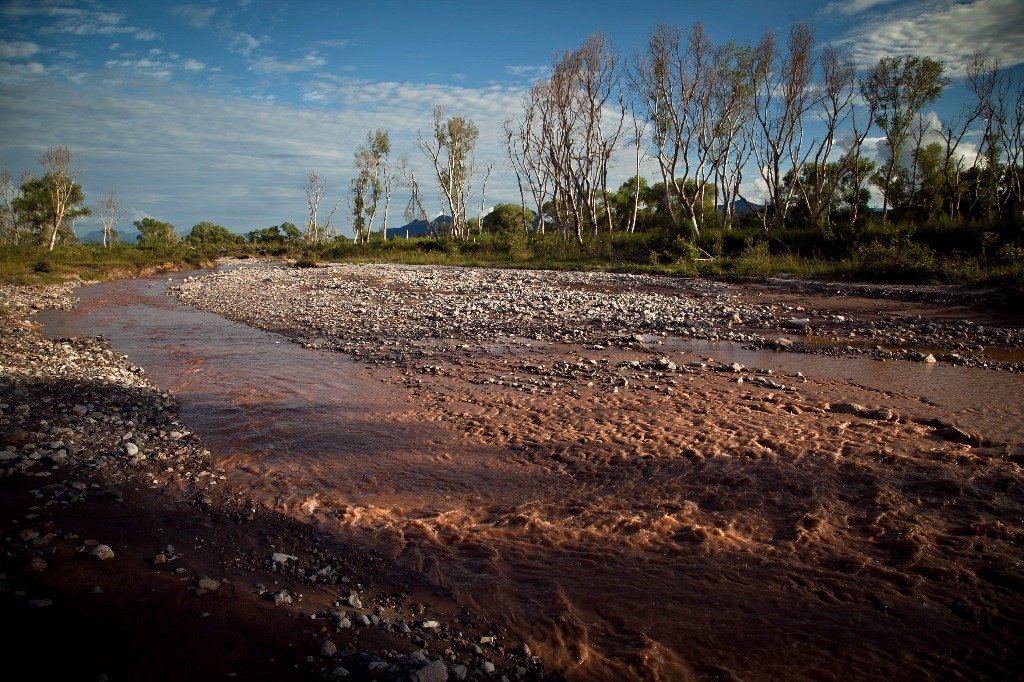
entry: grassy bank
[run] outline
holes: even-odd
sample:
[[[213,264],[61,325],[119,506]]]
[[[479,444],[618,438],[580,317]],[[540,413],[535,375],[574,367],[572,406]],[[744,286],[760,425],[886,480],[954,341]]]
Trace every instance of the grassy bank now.
[[[76,277],[85,280],[101,280],[144,275],[164,271],[173,271],[207,265],[213,261],[214,255],[197,251],[180,245],[149,247],[121,244],[117,244],[108,249],[95,245],[60,246],[51,251],[41,247],[29,245],[0,245],[0,282],[24,285],[68,280]]]
[[[304,249],[302,255],[308,260],[381,261],[423,264],[526,267],[552,269],[603,269],[672,275],[762,279],[784,273],[809,278],[913,284],[954,284],[1024,291],[1024,249],[997,243],[990,232],[969,226],[952,233],[894,225],[880,225],[867,228],[856,234],[833,233],[825,236],[816,230],[780,230],[766,240],[758,228],[706,231],[696,240],[685,239],[665,231],[604,234],[580,244],[553,234],[482,234],[463,240],[420,238],[410,239],[372,240],[367,245],[340,240]]]
[[[343,237],[317,244],[291,242],[265,248],[242,243],[229,250],[199,249],[184,243],[155,246],[118,244],[108,250],[98,245],[64,246],[51,251],[32,246],[0,246],[0,281],[23,284],[78,278],[92,280],[139,275],[211,265],[218,256],[263,256],[294,260],[309,265],[329,261],[362,262],[392,262],[427,265],[518,267],[541,269],[594,269],[750,280],[785,274],[806,278],[912,284],[952,284],[1003,289],[1024,296],[1024,249],[1016,245],[1020,238],[997,228],[972,223],[935,221],[922,224],[869,223],[856,231],[837,229],[824,235],[820,230],[776,229],[766,239],[758,225],[729,229],[705,229],[698,238],[685,238],[668,230],[654,229],[641,232],[601,234],[580,244],[555,234],[512,232],[475,234],[466,239],[420,238],[384,240],[378,237],[362,245]]]

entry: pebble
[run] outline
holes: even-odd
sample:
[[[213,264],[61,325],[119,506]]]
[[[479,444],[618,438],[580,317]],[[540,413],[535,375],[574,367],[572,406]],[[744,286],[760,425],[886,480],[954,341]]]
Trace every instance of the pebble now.
[[[533,271],[384,264],[335,264],[325,268],[301,269],[263,265],[236,269],[193,278],[166,289],[178,301],[299,340],[306,347],[345,352],[371,363],[399,361],[411,351],[400,343],[404,339],[465,340],[452,351],[473,343],[491,344],[497,339],[560,340],[597,350],[616,345],[643,350],[668,333],[698,339],[733,341],[799,352],[838,355],[846,351],[851,336],[882,344],[917,344],[959,352],[960,335],[1017,347],[1024,346],[1024,329],[994,328],[915,319],[863,320],[818,309],[796,318],[790,312],[804,309],[742,301],[736,288],[720,281],[594,272]],[[809,335],[813,319],[817,338],[834,340],[834,345],[798,343],[776,336],[761,336],[773,330]],[[858,288],[859,295],[888,296],[890,287]],[[434,374],[447,370],[434,363],[421,365],[416,371]],[[865,348],[856,350],[882,358],[893,351]],[[1024,362],[995,364],[1007,369],[1024,372]],[[957,290],[946,298],[971,298],[971,291]],[[417,291],[413,302],[393,291]],[[965,363],[982,366],[981,358],[970,354]],[[608,339],[608,330],[623,330],[617,338]],[[383,284],[367,287],[367,280]],[[910,297],[914,288],[901,293]]]
[[[102,544],[98,544],[90,550],[89,555],[101,561],[112,560],[115,556],[114,551],[108,545]]]

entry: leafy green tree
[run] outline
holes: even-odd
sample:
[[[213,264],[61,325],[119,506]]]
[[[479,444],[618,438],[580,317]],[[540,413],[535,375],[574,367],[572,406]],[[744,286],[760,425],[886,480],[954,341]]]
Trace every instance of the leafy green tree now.
[[[357,177],[352,180],[349,205],[353,221],[353,236],[355,241],[368,241],[382,196],[385,200],[382,233],[386,238],[386,226],[393,181],[392,175],[389,171],[388,155],[391,149],[391,145],[388,131],[384,129],[367,132],[366,145],[358,148],[355,157]]]
[[[867,215],[868,205],[871,198],[871,193],[867,186],[875,171],[875,163],[869,159],[862,157],[858,157],[855,163],[847,166],[839,178],[838,192],[843,203],[843,207],[839,213],[844,216],[851,226],[855,226],[861,216]]]
[[[512,204],[497,204],[489,214],[483,219],[483,224],[490,232],[510,232],[514,231],[525,232],[531,230],[536,214],[528,208],[525,210],[526,219],[524,223],[524,211],[522,205]]]
[[[279,245],[284,243],[285,237],[279,229],[279,226],[270,226],[265,228],[253,230],[245,234],[245,238],[250,244],[262,246],[269,245]]]
[[[302,239],[303,235],[300,229],[292,223],[288,222],[284,222],[278,227],[284,234],[285,240],[291,242],[297,242]]]
[[[141,246],[163,246],[178,243],[179,237],[173,225],[169,223],[160,221],[148,217],[141,220],[134,221],[134,225],[140,233],[137,240]]]
[[[203,221],[193,226],[190,234],[185,237],[185,242],[195,247],[221,249],[236,246],[244,241],[242,237],[219,225],[214,224],[208,221]]]
[[[883,194],[883,221],[890,205],[894,205],[893,199],[895,195],[893,184],[899,173],[901,153],[908,139],[914,119],[924,107],[938,99],[950,79],[943,77],[944,65],[929,57],[900,56],[881,58],[860,83],[860,91],[872,114],[877,125],[884,132],[889,153],[889,158],[879,172],[879,188]]]
[[[21,185],[20,194],[11,201],[12,207],[18,216],[18,224],[26,229],[32,235],[36,242],[50,247],[58,241],[66,243],[77,243],[78,239],[73,228],[74,222],[79,218],[90,214],[90,210],[82,205],[85,199],[80,185],[74,182],[66,194],[63,209],[59,217],[53,199],[53,188],[57,181],[44,175],[44,178],[29,178]]]

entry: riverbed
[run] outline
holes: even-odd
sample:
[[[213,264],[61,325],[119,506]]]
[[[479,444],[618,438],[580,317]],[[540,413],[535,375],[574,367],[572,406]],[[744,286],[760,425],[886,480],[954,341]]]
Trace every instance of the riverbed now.
[[[879,300],[859,318],[848,302],[840,313],[815,303],[751,301],[752,291],[716,282],[578,274],[337,265],[312,271],[266,266],[87,286],[74,314],[48,313],[42,319],[50,336],[103,335],[180,401],[182,418],[199,433],[232,483],[249,487],[260,502],[384,553],[452,591],[463,603],[506,622],[551,667],[574,679],[1007,679],[1020,667],[1020,634],[1024,626],[1024,374],[962,365],[944,355],[967,356],[973,347],[1021,338],[1014,325],[939,320],[921,352],[881,342],[891,338],[913,339],[913,327],[928,325],[929,303],[917,303],[902,338],[897,317],[879,324]],[[877,330],[875,346],[830,343],[830,353],[793,353],[832,325],[859,338]],[[960,330],[982,328],[985,344],[959,337]]]

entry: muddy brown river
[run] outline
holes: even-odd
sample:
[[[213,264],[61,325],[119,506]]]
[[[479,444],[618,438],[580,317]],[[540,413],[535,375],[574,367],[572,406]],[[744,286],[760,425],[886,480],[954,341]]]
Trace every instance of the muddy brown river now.
[[[78,290],[81,303],[71,312],[45,311],[38,316],[50,337],[104,335],[157,383],[179,397],[182,415],[237,484],[247,485],[258,500],[395,558],[452,591],[465,604],[507,622],[549,666],[576,680],[682,680],[1019,679],[1024,651],[1024,375],[960,367],[747,350],[738,345],[672,338],[650,340],[677,363],[741,363],[782,388],[712,371],[681,372],[671,380],[624,377],[621,387],[581,381],[574,390],[524,391],[527,364],[615,365],[638,357],[630,348],[598,348],[509,337],[464,353],[450,370],[424,374],[301,346],[287,339],[178,304],[164,295],[165,278],[115,281]],[[940,437],[931,418],[983,435],[985,445],[973,446]],[[833,411],[828,406],[846,402],[888,409],[905,418],[895,421]]]

